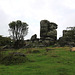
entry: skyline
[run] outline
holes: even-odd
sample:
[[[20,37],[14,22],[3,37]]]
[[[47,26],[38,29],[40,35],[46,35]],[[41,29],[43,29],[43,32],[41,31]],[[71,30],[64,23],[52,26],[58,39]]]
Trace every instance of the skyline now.
[[[16,1],[10,0],[0,0],[0,35],[7,36],[9,36],[9,32],[8,31],[9,27],[8,24],[13,21],[20,20],[23,22],[26,22],[29,26],[28,32],[29,31],[28,35],[24,38],[29,39],[32,35],[37,34],[38,37],[40,37],[40,21],[45,19],[51,22],[53,22],[57,24],[58,25],[57,34],[58,32],[58,37],[62,36],[62,30],[65,30],[66,28],[71,26],[71,27],[75,26],[75,20],[74,22],[75,16],[75,3],[74,5],[75,1],[73,0],[60,0],[62,1],[58,0],[14,0]]]

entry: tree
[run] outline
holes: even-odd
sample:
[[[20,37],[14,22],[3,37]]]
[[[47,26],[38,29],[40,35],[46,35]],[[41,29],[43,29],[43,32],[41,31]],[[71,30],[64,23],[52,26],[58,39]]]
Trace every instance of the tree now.
[[[24,22],[22,22],[19,20],[15,21],[17,22],[14,21],[10,23],[9,24],[10,29],[9,29],[11,37],[13,40],[24,40],[24,36],[26,36],[28,32],[28,24]]]
[[[17,44],[20,44],[18,43],[24,40],[24,36],[26,36],[28,32],[28,24],[24,22],[22,22],[19,20],[15,21],[11,21],[13,22],[9,23],[10,30],[9,28],[10,36],[13,40],[13,42],[14,40],[16,45],[18,45],[15,47],[20,46]]]

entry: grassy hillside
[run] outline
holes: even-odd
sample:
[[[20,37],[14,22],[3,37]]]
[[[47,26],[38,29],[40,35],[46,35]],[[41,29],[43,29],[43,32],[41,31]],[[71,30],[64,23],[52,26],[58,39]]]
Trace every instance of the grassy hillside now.
[[[0,75],[75,75],[75,52],[70,52],[70,48],[68,47],[48,47],[48,49],[51,49],[47,52],[46,53],[46,48],[34,48],[26,49],[12,50],[4,51],[4,54],[7,55],[8,55],[8,53],[16,51],[17,52],[21,52],[26,54],[26,56],[32,61],[26,61],[28,62],[18,64],[16,65],[11,65],[13,64],[9,65],[5,65],[1,64],[0,67]],[[34,50],[38,50],[39,52],[36,53]]]

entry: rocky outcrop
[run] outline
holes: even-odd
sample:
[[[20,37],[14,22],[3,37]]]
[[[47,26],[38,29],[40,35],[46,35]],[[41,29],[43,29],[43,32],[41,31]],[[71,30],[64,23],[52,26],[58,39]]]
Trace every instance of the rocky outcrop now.
[[[30,40],[28,41],[26,41],[26,47],[44,47],[48,46],[53,45],[56,43],[57,39],[57,29],[56,31],[57,27],[57,24],[53,23],[54,22],[50,22],[47,20],[42,20],[40,23],[40,39],[39,37],[38,39],[36,34],[32,35]]]
[[[40,38],[43,42],[43,44],[48,45],[52,45],[56,42],[57,38],[57,29],[56,31],[57,27],[57,24],[53,23],[54,22],[50,22],[47,20],[42,20],[40,23]]]

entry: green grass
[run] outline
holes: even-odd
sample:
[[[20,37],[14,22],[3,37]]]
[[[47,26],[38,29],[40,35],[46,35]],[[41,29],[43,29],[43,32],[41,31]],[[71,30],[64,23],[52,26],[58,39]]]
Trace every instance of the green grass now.
[[[0,75],[75,75],[75,52],[70,52],[69,50],[71,49],[68,47],[47,47],[52,49],[54,49],[48,52],[46,52],[46,48],[32,48],[28,49],[24,50],[26,49],[15,50],[18,51],[25,53],[27,56],[32,62],[28,62],[22,63],[16,65],[12,65],[12,64],[7,66],[3,65],[0,65]],[[31,50],[31,51],[35,50],[39,50],[41,52],[39,53],[27,53],[25,52],[29,50]],[[11,51],[7,50],[9,51],[6,51],[3,53],[7,54],[11,52],[13,52],[13,50]]]

